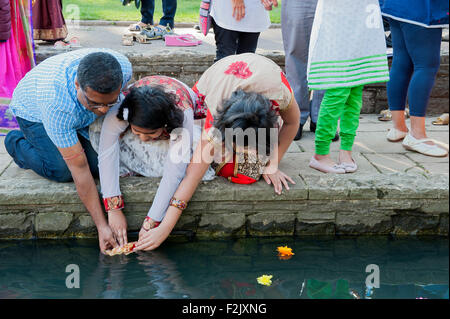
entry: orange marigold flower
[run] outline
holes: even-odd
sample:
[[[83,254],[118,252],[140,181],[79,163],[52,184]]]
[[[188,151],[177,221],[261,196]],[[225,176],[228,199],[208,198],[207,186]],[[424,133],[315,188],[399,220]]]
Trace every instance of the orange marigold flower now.
[[[295,254],[292,252],[292,248],[286,247],[288,246],[279,246],[281,247],[277,247],[277,248],[279,255],[284,256],[291,256]]]

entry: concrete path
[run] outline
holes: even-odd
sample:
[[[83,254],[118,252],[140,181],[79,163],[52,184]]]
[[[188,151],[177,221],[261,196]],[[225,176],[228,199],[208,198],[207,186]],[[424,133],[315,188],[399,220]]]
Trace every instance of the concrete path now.
[[[83,47],[105,47],[113,49],[117,51],[126,53],[131,52],[144,54],[149,51],[171,50],[177,50],[177,47],[166,47],[163,40],[155,40],[148,44],[142,44],[135,42],[134,46],[128,47],[121,46],[121,40],[122,34],[127,33],[127,27],[110,25],[84,25],[70,26],[68,28],[69,33],[67,39],[75,36],[79,38]],[[258,50],[267,51],[284,51],[281,32],[281,28],[271,28],[261,33],[258,44]],[[192,34],[199,39],[203,41],[202,45],[195,47],[200,53],[206,53],[215,54],[215,46],[214,35],[211,30],[206,37],[198,31],[191,27],[187,28],[175,28],[176,34]],[[43,41],[36,41],[39,46],[38,51],[52,49],[51,45]],[[441,48],[442,54],[448,55],[449,49],[449,40],[442,42]]]

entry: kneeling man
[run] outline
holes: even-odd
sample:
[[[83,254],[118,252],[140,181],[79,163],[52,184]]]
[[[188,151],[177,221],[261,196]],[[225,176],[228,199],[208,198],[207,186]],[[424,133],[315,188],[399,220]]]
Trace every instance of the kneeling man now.
[[[118,234],[113,234],[103,213],[94,179],[98,174],[98,163],[97,154],[90,144],[88,130],[91,123],[108,112],[109,108],[119,102],[122,90],[131,78],[132,70],[131,64],[125,56],[114,51],[105,49],[82,49],[48,58],[33,69],[21,80],[14,92],[10,107],[20,127],[20,131],[11,131],[5,138],[5,148],[20,168],[31,169],[39,175],[56,182],[65,182],[74,181],[80,198],[92,217],[98,231],[100,249],[104,251],[109,248],[117,246]]]

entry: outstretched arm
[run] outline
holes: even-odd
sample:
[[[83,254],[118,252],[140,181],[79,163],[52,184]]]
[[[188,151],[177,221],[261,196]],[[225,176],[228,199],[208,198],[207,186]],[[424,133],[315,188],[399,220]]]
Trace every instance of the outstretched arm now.
[[[99,241],[99,245],[102,252],[109,248],[117,246],[117,244],[113,237],[113,234],[105,218],[99,199],[97,188],[91,173],[87,159],[80,142],[79,142],[73,146],[65,148],[58,148],[60,152],[65,160],[68,167],[71,172],[78,194],[81,200],[90,214],[98,230]]]
[[[99,170],[101,189],[103,198],[109,198],[121,195],[119,180],[119,158],[120,154],[119,139],[120,135],[125,131],[128,126],[128,122],[119,120],[117,117],[118,110],[120,105],[116,105],[106,115],[102,125],[100,137],[98,156]],[[108,223],[111,228],[116,239],[121,246],[127,243],[127,222],[123,212],[119,209],[113,209],[108,212]]]
[[[187,202],[191,199],[202,178],[206,172],[212,160],[213,150],[214,150],[212,145],[203,135],[195,150],[191,161],[186,170],[186,174],[176,191],[173,197],[177,199]],[[136,246],[136,250],[152,250],[157,248],[167,238],[177,222],[183,211],[170,205],[167,210],[164,218],[159,226],[148,231],[144,237],[140,238]]]
[[[270,163],[266,168],[263,177],[268,184],[272,184],[276,193],[280,195],[284,186],[289,191],[288,181],[295,185],[295,182],[288,176],[278,169],[278,165],[292,142],[297,132],[299,125],[300,113],[298,105],[295,99],[293,96],[287,109],[279,113],[283,121],[283,124],[278,136],[279,140],[277,152],[275,159],[271,157]]]

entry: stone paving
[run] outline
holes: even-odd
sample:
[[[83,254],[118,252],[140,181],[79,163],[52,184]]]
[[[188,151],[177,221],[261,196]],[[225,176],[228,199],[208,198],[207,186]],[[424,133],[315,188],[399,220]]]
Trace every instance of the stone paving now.
[[[354,157],[360,169],[354,174],[336,175],[323,174],[307,167],[314,150],[314,135],[305,124],[304,137],[299,141],[293,142],[281,164],[281,168],[296,181],[296,185],[280,196],[274,195],[272,187],[261,181],[251,186],[231,184],[221,177],[200,185],[187,209],[176,226],[173,237],[195,236],[202,238],[235,236],[324,235],[353,235],[388,234],[405,235],[438,234],[448,236],[449,158],[433,158],[404,150],[400,143],[389,143],[384,137],[391,123],[381,122],[376,119],[376,115],[362,115],[354,149]],[[19,169],[6,152],[3,142],[4,137],[0,137],[0,238],[9,238],[95,236],[95,229],[90,217],[79,200],[73,183],[60,184],[47,181],[31,171]],[[125,210],[130,231],[138,230],[155,194],[160,179],[136,177],[122,179],[121,185],[127,205]],[[449,148],[449,126],[431,126],[432,118],[427,118],[428,135],[437,140],[444,147]],[[331,144],[332,155],[337,156],[339,142]]]

